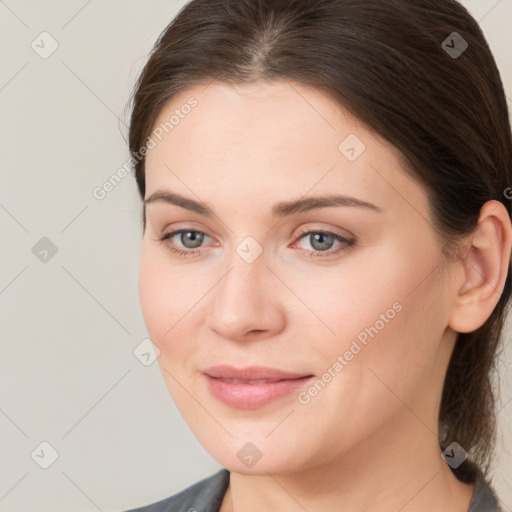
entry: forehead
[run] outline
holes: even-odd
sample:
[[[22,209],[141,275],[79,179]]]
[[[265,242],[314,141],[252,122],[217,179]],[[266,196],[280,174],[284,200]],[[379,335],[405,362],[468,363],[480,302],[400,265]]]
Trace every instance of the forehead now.
[[[205,143],[223,140],[234,146],[243,143],[250,143],[257,149],[259,142],[267,144],[273,140],[280,142],[309,141],[316,145],[323,141],[324,145],[332,145],[332,135],[340,130],[340,124],[353,127],[362,124],[346,110],[320,91],[306,85],[281,80],[272,82],[260,82],[242,85],[230,85],[217,81],[187,89],[174,96],[161,111],[155,123],[155,127],[163,126],[173,116],[175,125],[168,132],[176,140],[184,130],[187,137],[206,138]],[[251,140],[249,136],[258,133],[258,139]],[[192,109],[187,105],[194,102]]]
[[[310,192],[336,192],[358,195],[377,204],[393,203],[408,208],[403,196],[413,198],[419,208],[427,207],[425,191],[402,168],[400,154],[394,146],[365,126],[345,109],[320,91],[302,84],[281,81],[232,86],[215,81],[208,84],[192,87],[174,96],[162,110],[156,121],[153,133],[160,128],[160,137],[152,136],[157,145],[146,156],[146,197],[162,186],[177,187],[182,191],[204,191],[211,196],[225,197],[229,192],[252,198],[257,194],[281,196],[302,196]],[[347,154],[347,144],[356,150]]]

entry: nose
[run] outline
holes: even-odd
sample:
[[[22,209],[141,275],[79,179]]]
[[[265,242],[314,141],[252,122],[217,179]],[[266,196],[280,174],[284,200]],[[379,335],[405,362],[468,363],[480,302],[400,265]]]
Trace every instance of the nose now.
[[[285,326],[285,314],[284,305],[277,290],[279,283],[272,271],[266,266],[266,261],[262,255],[254,262],[248,263],[234,253],[227,273],[212,291],[214,299],[209,305],[206,321],[208,327],[224,338],[229,340],[240,341],[258,338],[266,338],[280,332]]]

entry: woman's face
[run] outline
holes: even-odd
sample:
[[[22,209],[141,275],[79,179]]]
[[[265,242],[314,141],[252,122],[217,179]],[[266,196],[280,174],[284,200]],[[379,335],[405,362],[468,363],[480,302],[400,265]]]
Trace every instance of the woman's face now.
[[[455,279],[441,274],[442,255],[431,224],[426,191],[402,170],[396,150],[315,89],[279,81],[235,88],[216,82],[188,90],[174,97],[158,117],[146,161],[146,200],[147,225],[143,238],[139,280],[140,300],[149,335],[161,352],[158,361],[171,395],[189,427],[208,452],[225,468],[244,473],[289,472],[344,460],[353,463],[422,438],[430,448],[437,445],[437,407],[455,334],[448,326]],[[266,367],[294,374],[237,374],[238,381],[222,380],[211,368],[222,364],[240,370],[250,367]]]

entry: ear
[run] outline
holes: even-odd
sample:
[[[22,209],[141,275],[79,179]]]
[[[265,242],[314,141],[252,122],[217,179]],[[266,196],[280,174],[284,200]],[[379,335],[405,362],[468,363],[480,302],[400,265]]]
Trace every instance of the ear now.
[[[463,278],[457,283],[458,289],[456,293],[450,318],[449,325],[454,331],[461,333],[472,332],[484,324],[491,314],[500,298],[510,266],[512,235],[512,227],[509,215],[504,205],[498,201],[492,200],[487,202],[482,206],[477,227],[473,233],[468,237],[469,245],[465,255],[461,258],[460,263],[463,267]]]

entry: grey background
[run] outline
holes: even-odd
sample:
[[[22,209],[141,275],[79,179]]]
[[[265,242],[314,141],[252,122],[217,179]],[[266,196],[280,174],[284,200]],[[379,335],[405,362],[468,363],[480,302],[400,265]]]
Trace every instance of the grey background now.
[[[133,177],[128,176],[101,201],[93,197],[93,190],[108,180],[127,160],[125,108],[135,80],[156,38],[185,1],[55,0],[44,2],[21,0],[0,1],[0,152],[1,156],[0,219],[1,252],[0,281],[0,319],[2,332],[0,362],[0,511],[119,511],[161,499],[216,471],[220,466],[199,445],[178,413],[166,389],[156,362],[146,367],[132,352],[148,336],[139,305],[137,286],[141,231],[140,202]],[[512,109],[512,69],[511,42],[512,0],[465,0],[465,4],[480,23],[500,66]],[[494,484],[502,499],[504,510],[512,511],[512,419],[512,391],[510,333],[507,348],[500,361],[501,376],[500,429]],[[41,32],[47,31],[58,44],[57,51],[44,60],[31,46],[34,40],[40,53],[51,50],[52,40]],[[45,441],[57,451],[58,457],[46,470],[39,466],[50,461],[51,449],[40,444]],[[41,238],[47,237],[58,251],[53,255],[49,243]]]

